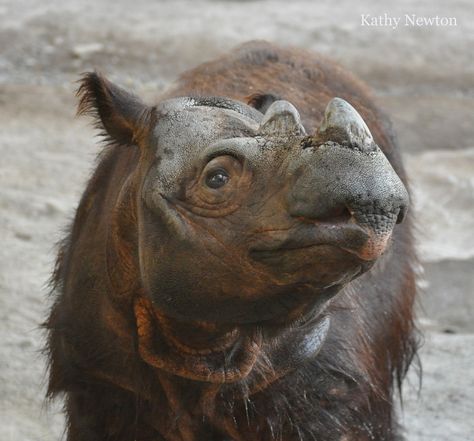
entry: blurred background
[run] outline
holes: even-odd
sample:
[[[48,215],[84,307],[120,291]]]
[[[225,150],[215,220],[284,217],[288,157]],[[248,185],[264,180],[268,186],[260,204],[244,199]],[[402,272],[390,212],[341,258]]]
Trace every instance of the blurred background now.
[[[417,238],[420,261],[420,287],[419,324],[425,335],[420,355],[423,367],[423,386],[419,394],[417,373],[412,371],[406,384],[401,418],[409,441],[474,440],[474,141],[474,3],[470,0],[398,1],[396,5],[377,1],[239,1],[51,0],[0,0],[0,279],[0,440],[59,440],[64,430],[60,404],[44,405],[45,365],[40,351],[45,339],[40,327],[50,303],[46,284],[53,265],[55,245],[71,218],[99,149],[89,120],[75,118],[74,84],[81,72],[98,68],[118,83],[133,90],[150,103],[183,70],[210,59],[247,40],[260,39],[310,49],[332,57],[367,82],[374,91],[380,105],[391,115],[411,180],[417,223]],[[456,26],[404,26],[404,14],[426,17],[448,17],[456,19]],[[396,28],[362,26],[362,13],[377,17],[386,13],[391,17],[402,17],[402,23]]]

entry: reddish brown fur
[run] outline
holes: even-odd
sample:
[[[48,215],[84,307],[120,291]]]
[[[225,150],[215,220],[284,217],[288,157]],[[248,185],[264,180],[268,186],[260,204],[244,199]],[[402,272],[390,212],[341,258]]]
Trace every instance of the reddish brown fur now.
[[[49,396],[65,392],[69,441],[113,440],[118,441],[271,440],[396,440],[398,435],[392,404],[394,384],[400,383],[415,352],[413,335],[414,261],[410,218],[395,230],[392,248],[371,271],[353,282],[332,303],[333,329],[317,359],[307,362],[300,370],[275,372],[270,382],[263,381],[249,394],[245,387],[229,388],[216,384],[195,382],[168,374],[146,360],[145,348],[139,343],[140,326],[153,326],[151,307],[144,302],[138,269],[135,198],[139,155],[137,149],[114,143],[106,148],[82,198],[70,233],[61,246],[53,281],[57,297],[48,322],[50,363]],[[194,95],[220,95],[259,105],[261,95],[272,95],[289,101],[297,107],[307,130],[311,132],[321,119],[326,105],[335,95],[344,98],[356,107],[402,180],[406,180],[399,153],[386,118],[376,106],[365,86],[333,62],[301,50],[281,49],[265,43],[250,43],[213,62],[206,63],[182,75],[179,82],[161,98]],[[82,111],[90,109],[90,99],[83,96]],[[112,229],[112,243],[106,243],[106,231]],[[125,144],[132,142],[127,133],[121,133]],[[91,279],[98,269],[103,273]],[[106,258],[114,264],[105,265]]]

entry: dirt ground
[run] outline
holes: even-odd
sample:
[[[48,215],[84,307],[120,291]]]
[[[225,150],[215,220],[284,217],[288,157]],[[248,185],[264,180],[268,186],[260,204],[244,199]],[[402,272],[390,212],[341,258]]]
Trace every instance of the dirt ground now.
[[[39,326],[48,310],[47,281],[51,270],[55,245],[72,215],[99,148],[88,120],[75,118],[74,82],[80,73],[97,67],[117,82],[135,90],[150,102],[184,69],[211,58],[246,40],[260,39],[307,48],[329,55],[360,76],[373,88],[380,103],[391,114],[412,182],[414,206],[418,220],[418,247],[421,262],[419,324],[425,335],[420,357],[424,372],[421,392],[414,369],[406,382],[401,419],[409,441],[474,441],[474,224],[474,5],[471,0],[398,1],[396,6],[368,0],[359,2],[271,1],[159,1],[39,0],[0,1],[0,294],[0,439],[7,441],[59,440],[64,429],[60,403],[44,405],[45,363],[40,351],[45,339]],[[456,17],[457,26],[373,27],[361,26],[361,13],[376,16],[386,12],[391,16],[411,15]]]

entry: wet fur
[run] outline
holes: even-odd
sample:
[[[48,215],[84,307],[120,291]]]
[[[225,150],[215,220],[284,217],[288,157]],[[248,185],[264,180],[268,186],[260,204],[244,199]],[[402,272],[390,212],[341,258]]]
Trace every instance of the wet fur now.
[[[140,157],[129,132],[115,135],[119,142],[109,142],[100,155],[97,167],[83,195],[70,230],[60,247],[52,282],[55,301],[47,322],[50,371],[48,396],[64,394],[69,441],[236,440],[392,441],[401,439],[394,411],[394,395],[416,353],[413,319],[413,304],[416,291],[411,216],[395,229],[393,244],[372,270],[354,281],[331,302],[332,323],[328,339],[317,358],[307,361],[263,390],[250,396],[244,381],[232,387],[197,383],[157,371],[142,360],[137,350],[137,334],[132,302],[142,294],[136,264],[135,170]],[[276,98],[289,99],[299,110],[308,133],[312,132],[321,119],[327,103],[334,95],[346,99],[360,112],[380,146],[406,185],[406,178],[396,143],[387,118],[376,106],[365,86],[333,62],[301,50],[281,49],[267,43],[254,42],[244,45],[218,60],[206,63],[182,75],[179,81],[162,98],[192,95],[224,96],[248,102],[263,111]],[[120,290],[112,282],[105,263],[107,249],[106,236],[114,210],[119,210],[124,220],[119,227],[124,239],[118,246],[118,253],[108,257],[116,262],[117,271],[111,277],[121,277]],[[97,79],[92,75],[84,79],[79,90],[81,111],[97,115],[96,109],[106,106],[108,97],[95,90]],[[262,359],[257,367],[263,375],[272,368]],[[137,121],[152,117],[137,114]],[[311,322],[301,326],[302,334]]]

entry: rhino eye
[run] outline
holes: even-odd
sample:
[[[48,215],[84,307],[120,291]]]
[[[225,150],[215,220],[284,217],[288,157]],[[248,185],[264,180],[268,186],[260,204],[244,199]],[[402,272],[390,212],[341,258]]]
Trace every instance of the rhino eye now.
[[[206,179],[205,181],[207,186],[212,189],[218,189],[226,185],[230,178],[226,170],[222,169],[217,169],[207,174]]]
[[[218,217],[227,215],[237,209],[239,205],[239,201],[243,200],[250,185],[251,179],[251,174],[244,166],[244,162],[234,156],[227,154],[223,154],[210,159],[201,170],[197,179],[190,180],[185,195],[186,202],[192,211],[203,216],[207,216]]]

